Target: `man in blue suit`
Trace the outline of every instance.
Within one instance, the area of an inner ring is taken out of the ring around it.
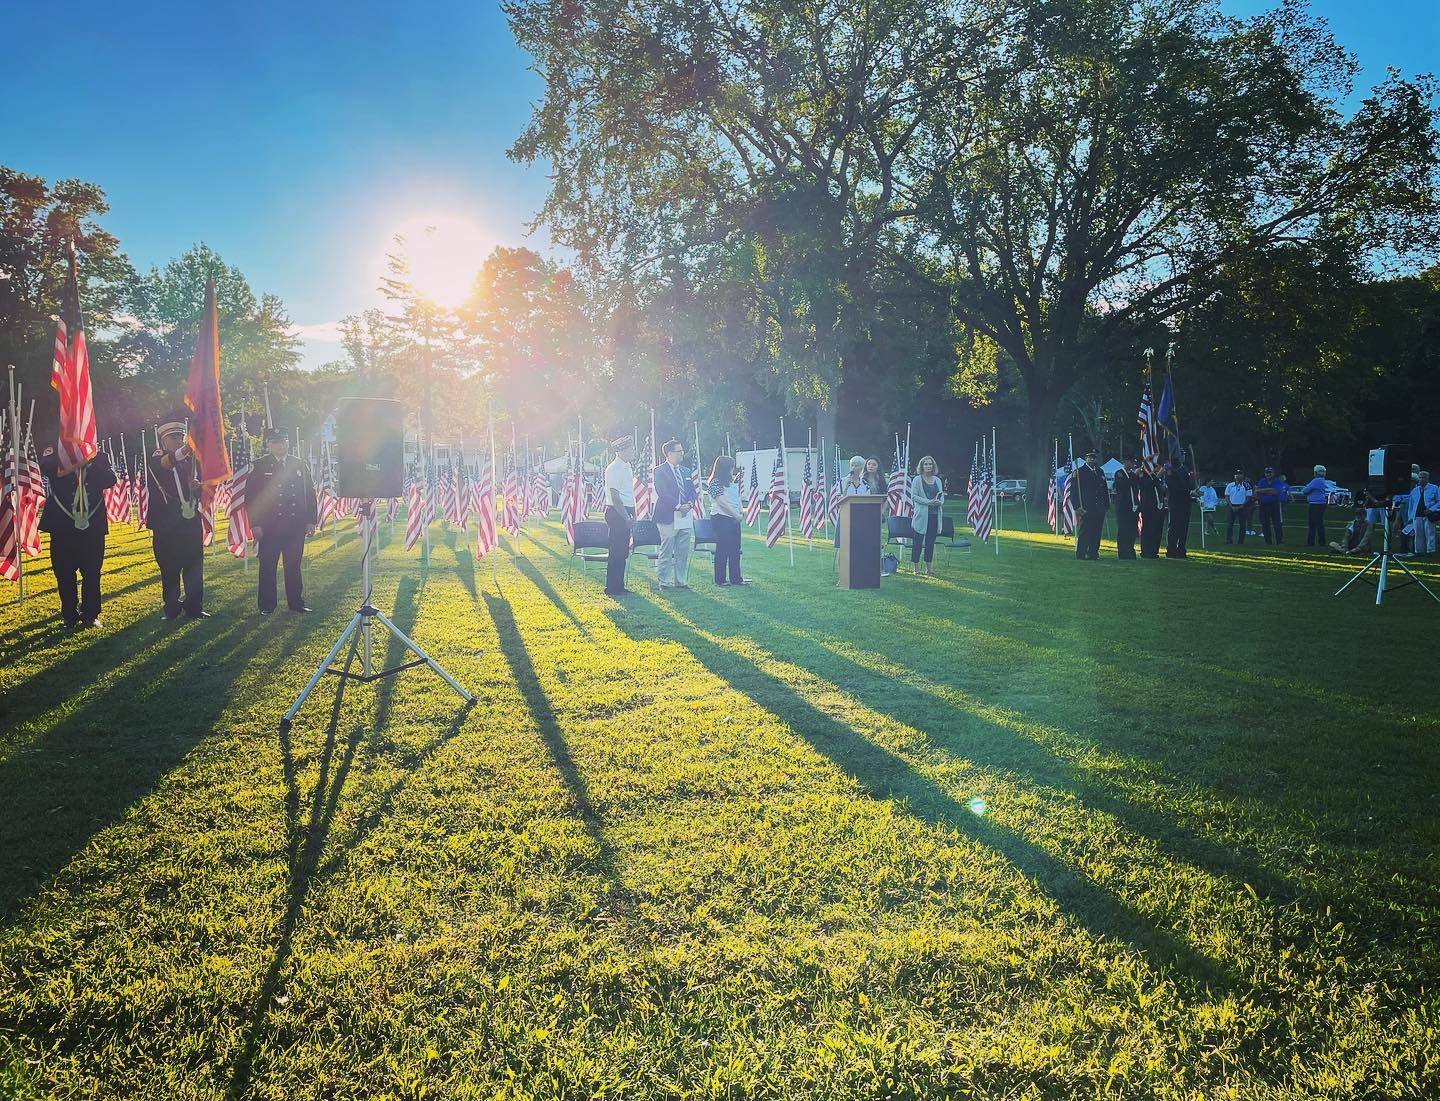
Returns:
[[[689,470],[679,465],[685,456],[684,445],[672,438],[663,445],[662,453],[665,461],[654,472],[656,499],[654,518],[662,538],[657,565],[659,588],[688,589],[688,558],[693,521],[692,508],[696,497]]]

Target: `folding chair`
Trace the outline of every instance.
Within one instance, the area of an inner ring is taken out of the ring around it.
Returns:
[[[942,516],[940,530],[937,537],[937,545],[945,549],[947,560],[952,550],[957,549],[973,552],[973,547],[971,541],[967,539],[957,539],[955,535],[954,519],[949,516]]]
[[[694,520],[692,536],[692,548],[696,551],[710,555],[713,561],[716,544],[716,538],[713,519],[706,517]]]
[[[659,547],[662,541],[658,526],[653,520],[646,519],[635,522],[632,532],[632,554],[638,554],[648,560],[653,565],[650,579],[653,586],[658,586],[658,569]]]
[[[910,518],[890,516],[886,518],[887,537],[887,545],[894,544],[908,550],[914,540],[914,533]]]
[[[585,520],[574,523],[574,538],[572,552],[569,562],[569,572],[573,573],[575,560],[581,561],[582,573],[588,573],[589,563],[608,564],[609,544],[609,526],[606,522]]]

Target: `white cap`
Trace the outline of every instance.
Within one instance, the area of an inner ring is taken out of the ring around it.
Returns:
[[[1318,475],[1326,475],[1326,470],[1325,466],[1317,464],[1313,469],[1314,473]]]

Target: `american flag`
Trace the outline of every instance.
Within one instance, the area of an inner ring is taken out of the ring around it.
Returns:
[[[579,515],[581,498],[580,475],[576,465],[574,455],[572,451],[567,457],[567,471],[562,485],[561,510],[561,518],[565,531],[567,540],[573,544],[575,522],[582,518]]]
[[[993,456],[987,458],[982,455],[977,476],[976,493],[976,519],[972,527],[977,540],[983,542],[988,540],[993,526],[996,501],[994,472],[992,468]]]
[[[72,241],[69,248],[67,279],[63,294],[61,314],[57,320],[51,383],[59,398],[59,436],[56,453],[60,473],[65,475],[97,455],[96,426],[87,345],[79,303],[76,252]]]
[[[813,537],[816,526],[816,520],[813,496],[812,473],[810,457],[807,449],[804,467],[800,494],[799,511],[799,524],[802,537],[807,538]]]
[[[21,569],[21,517],[24,507],[22,502],[20,514],[15,509],[15,489],[18,483],[23,486],[17,464],[18,459],[12,438],[10,447],[3,452],[4,463],[0,473],[0,578],[12,581],[19,580]],[[23,503],[24,490],[20,492]]]
[[[513,456],[507,461],[503,492],[503,521],[505,529],[514,537],[518,537],[520,529],[520,511],[518,498],[520,491],[519,476]]]
[[[817,453],[817,473],[816,484],[813,492],[814,496],[813,508],[816,528],[822,532],[829,518],[828,511],[827,472],[825,455],[822,451]]]
[[[595,513],[603,513],[605,508],[604,481],[598,479],[591,482],[589,487],[587,515]]]
[[[1063,486],[1060,491],[1062,496],[1061,507],[1061,517],[1062,523],[1061,534],[1066,535],[1074,534],[1076,527],[1077,518],[1072,486],[1072,482],[1074,471],[1073,455],[1065,464]]]
[[[471,509],[471,494],[469,469],[462,451],[453,472],[455,505],[454,511],[451,515],[451,522],[462,531],[468,530],[468,520]]]
[[[497,544],[495,517],[495,492],[493,471],[489,461],[482,460],[475,488],[476,496],[477,530],[476,557],[480,558],[493,551]]]
[[[333,470],[328,447],[322,444],[320,484],[318,488],[318,528],[322,531],[328,522],[339,515],[340,503],[335,494]]]
[[[21,455],[18,476],[20,491],[20,545],[25,554],[36,557],[40,552],[39,522],[45,499],[45,488],[32,438],[28,439]]]
[[[148,522],[149,496],[149,462],[143,461],[144,451],[144,436],[142,432],[140,449],[136,454],[142,457],[134,484],[135,504],[135,521],[137,528],[144,528]]]
[[[231,458],[232,474],[228,482],[227,526],[227,546],[232,555],[243,558],[247,555],[249,543],[253,537],[248,518],[246,499],[248,478],[253,466],[248,437],[241,435],[232,438],[232,453]]]
[[[535,472],[532,490],[532,510],[542,517],[547,516],[550,508],[550,496],[549,481],[542,464]]]
[[[437,507],[437,471],[433,458],[424,461],[423,466],[424,479],[423,484],[423,496],[424,522],[427,527],[434,522],[439,514]]]
[[[1142,464],[1147,469],[1151,469],[1158,458],[1157,425],[1150,387],[1148,383],[1144,386],[1137,416],[1137,422],[1140,428],[1141,440]]]
[[[404,546],[406,550],[411,550],[422,537],[426,524],[426,512],[423,492],[418,469],[412,467],[406,490],[406,499],[407,513]]]
[[[891,514],[898,517],[908,516],[911,512],[908,489],[908,457],[902,457],[898,441],[887,487],[889,504]]]
[[[202,486],[200,494],[199,507],[202,524],[202,545],[207,547],[211,545],[213,540],[215,511],[215,486]]]
[[[773,547],[786,532],[789,518],[789,495],[783,465],[783,452],[777,452],[768,495],[769,510],[766,532],[766,547]]]
[[[456,481],[452,462],[448,462],[436,471],[437,499],[438,514],[443,521],[454,523],[457,515],[458,503],[456,499]]]
[[[387,501],[386,521],[392,523],[397,519],[400,500],[398,497],[390,497]]]
[[[835,453],[834,474],[829,486],[827,508],[827,518],[830,524],[837,525],[841,505],[842,491],[842,480],[840,476],[840,454],[837,446]]]
[[[757,526],[762,505],[763,497],[759,490],[757,458],[752,451],[752,460],[745,517],[745,525],[750,526]]]
[[[113,524],[128,518],[130,501],[130,486],[128,472],[122,451],[120,459],[110,458],[117,480],[115,484],[102,492],[108,520]]]
[[[702,483],[699,467],[700,463],[698,449],[695,458],[695,465],[692,469],[690,477],[693,495],[691,510],[693,516],[698,519],[704,517],[704,511],[701,491]]]
[[[647,438],[645,448],[639,453],[633,475],[632,484],[637,519],[645,519],[650,516],[654,503],[654,489],[652,463],[653,459],[653,441]]]
[[[1052,531],[1057,531],[1056,525],[1057,521],[1056,508],[1057,478],[1052,470],[1047,490],[1047,523]]]

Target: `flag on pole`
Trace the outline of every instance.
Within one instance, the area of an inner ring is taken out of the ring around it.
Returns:
[[[0,470],[0,578],[10,581],[18,581],[21,575],[21,515],[16,509],[16,493],[21,483],[18,464],[19,458],[13,439],[14,429],[5,425],[6,445],[0,453],[4,458],[3,466]]]
[[[1077,517],[1074,496],[1070,489],[1070,483],[1074,470],[1073,455],[1067,461],[1064,468],[1064,475],[1057,487],[1057,492],[1061,498],[1061,535],[1071,535],[1076,531]]]
[[[763,499],[758,482],[758,466],[756,454],[752,451],[752,460],[748,490],[748,497],[744,519],[747,526],[757,527]]]
[[[116,483],[102,492],[107,519],[111,523],[117,523],[126,518],[129,510],[129,475],[127,470],[123,451],[120,458],[111,458],[112,468],[116,476]]]
[[[482,558],[494,550],[497,545],[495,518],[495,507],[496,497],[493,470],[488,460],[482,459],[476,485],[477,507],[477,529],[476,558]]]
[[[412,467],[406,490],[406,499],[407,513],[404,546],[406,550],[411,550],[422,537],[426,524],[424,499],[418,467]]]
[[[550,508],[550,491],[548,478],[543,470],[543,462],[536,470],[534,475],[532,511],[537,512],[542,518],[547,516]]]
[[[840,475],[840,452],[837,444],[834,453],[834,464],[833,477],[829,485],[827,509],[827,517],[830,525],[838,525],[842,494],[842,479]]]
[[[902,517],[909,515],[907,461],[902,455],[897,437],[896,449],[892,469],[889,475],[887,489],[890,510],[892,515]]]
[[[76,252],[72,241],[69,247],[67,277],[56,331],[51,383],[59,398],[59,436],[56,453],[59,473],[66,474],[89,461],[98,451],[87,345],[79,302]]]
[[[1167,369],[1156,413],[1156,421],[1166,437],[1168,455],[1172,459],[1176,457],[1181,449],[1181,442],[1171,374],[1167,366]]]
[[[810,455],[807,449],[803,471],[799,507],[799,524],[802,537],[812,538],[816,527]]]
[[[996,501],[994,471],[993,467],[994,459],[992,452],[988,457],[982,454],[978,476],[976,518],[974,533],[979,542],[988,541],[994,522]]]
[[[1052,531],[1056,531],[1056,523],[1057,519],[1056,508],[1057,481],[1055,472],[1052,470],[1049,480],[1047,491],[1047,524]]]
[[[769,509],[766,532],[766,548],[772,548],[786,533],[789,517],[789,496],[784,474],[783,449],[777,452],[768,495]]]
[[[520,488],[513,455],[506,460],[506,470],[503,493],[504,510],[503,515],[504,526],[512,537],[518,537],[520,529],[520,511],[518,499]]]
[[[202,487],[216,487],[231,476],[229,456],[226,448],[219,375],[218,323],[214,280],[207,280],[203,314],[183,401],[191,413],[187,427],[187,444],[194,458]]]
[[[18,476],[20,492],[19,532],[20,546],[24,553],[32,557],[40,555],[39,521],[45,500],[45,488],[32,436],[27,435],[26,443],[20,454]]]
[[[645,519],[650,516],[654,503],[654,488],[652,463],[653,453],[653,440],[647,438],[645,448],[637,455],[637,461],[632,478],[632,489],[634,494],[636,514],[636,519]]]
[[[322,532],[327,523],[339,515],[340,503],[335,493],[334,474],[328,444],[322,444],[321,461],[321,478],[317,493],[318,499],[318,519],[317,526]]]
[[[1143,388],[1137,419],[1141,434],[1141,449],[1142,463],[1147,469],[1151,469],[1158,458],[1157,422],[1153,405],[1150,385],[1147,383]],[[1073,456],[1067,466],[1067,471],[1073,463]]]

